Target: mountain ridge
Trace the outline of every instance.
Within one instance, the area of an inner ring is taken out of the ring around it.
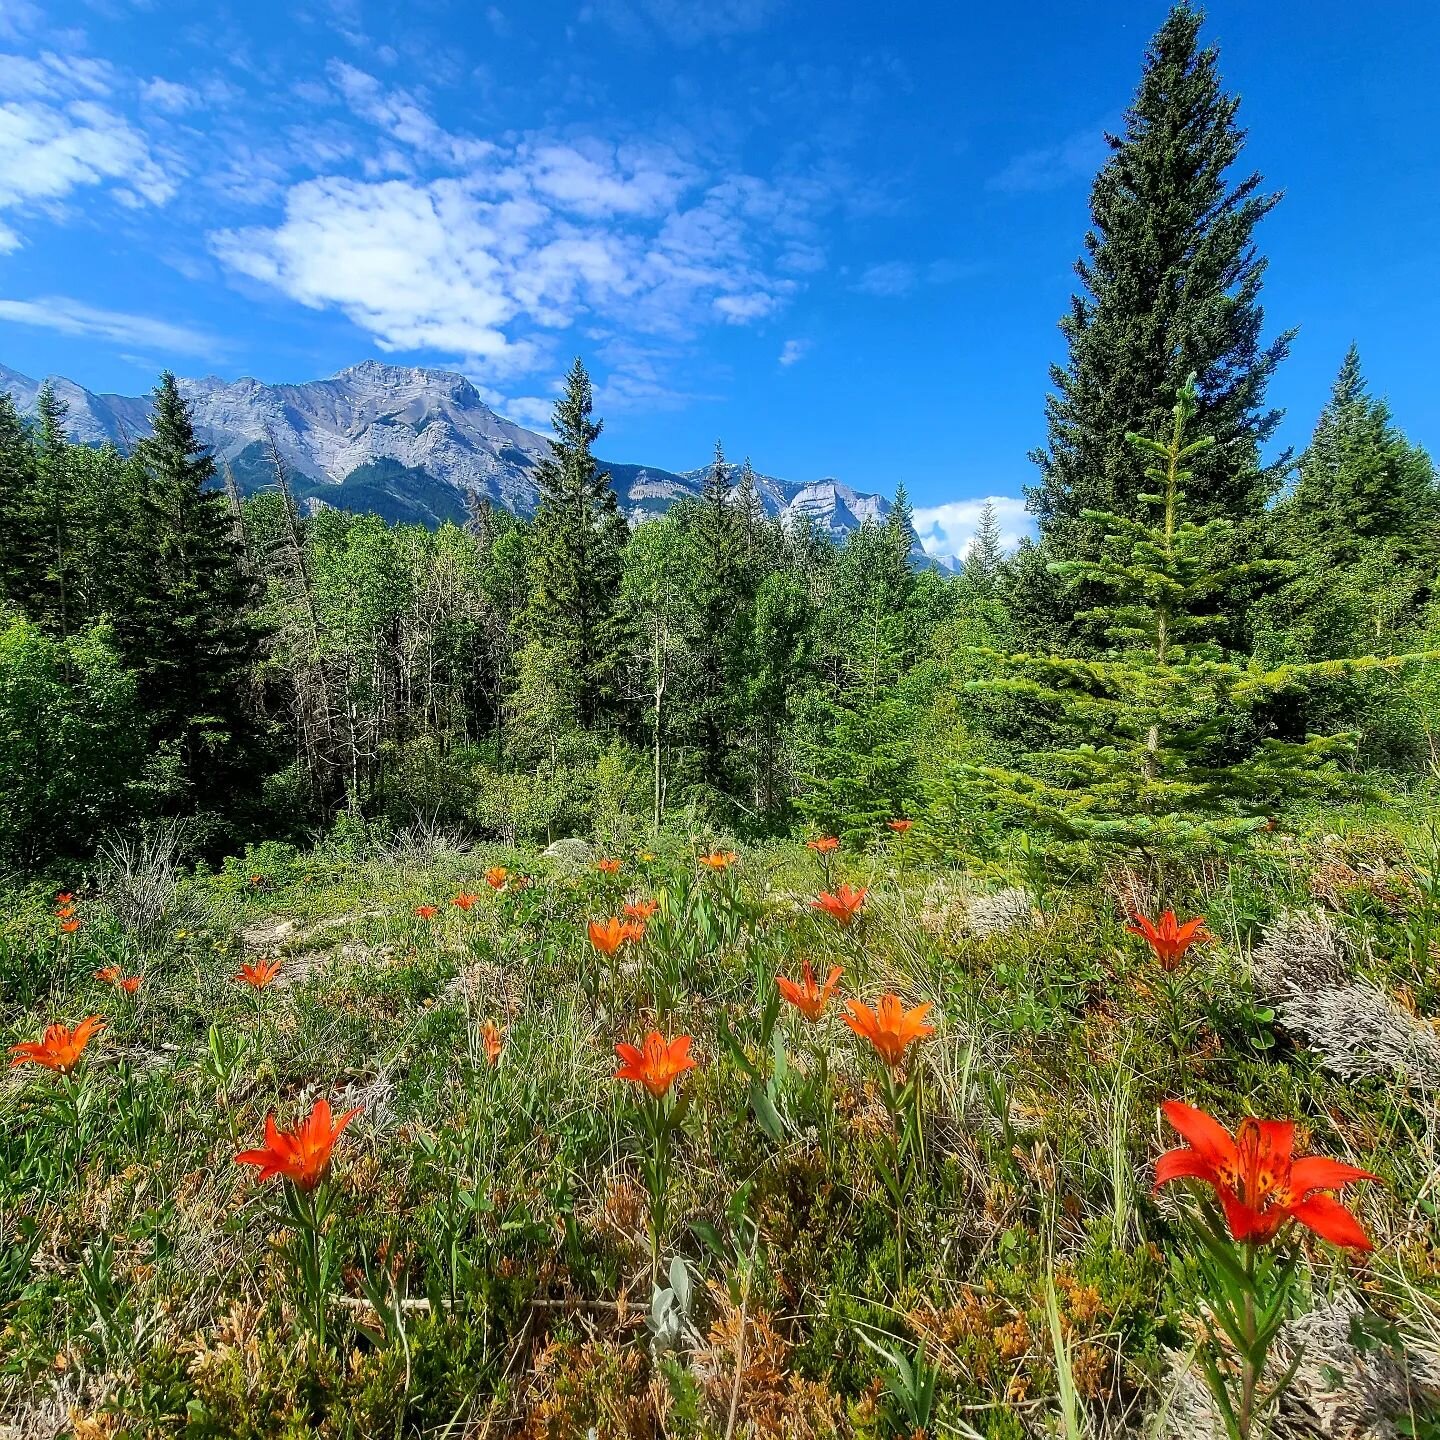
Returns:
[[[484,402],[473,383],[457,372],[363,360],[324,379],[276,385],[250,377],[178,379],[179,388],[192,410],[198,434],[246,494],[272,482],[272,439],[302,500],[431,524],[462,519],[471,494],[518,514],[532,514],[539,497],[533,472],[550,450],[547,438],[501,415]],[[789,524],[804,518],[838,541],[868,520],[884,522],[892,508],[886,496],[856,490],[831,477],[800,483],[757,474],[757,486],[767,513]],[[149,399],[93,392],[63,376],[49,379],[68,409],[67,432],[79,443],[130,446],[148,434]],[[698,494],[708,466],[683,471],[623,462],[602,461],[631,524],[662,513],[679,500]],[[22,412],[33,412],[41,382],[0,364],[0,384]],[[918,568],[934,564],[916,540],[911,558]]]

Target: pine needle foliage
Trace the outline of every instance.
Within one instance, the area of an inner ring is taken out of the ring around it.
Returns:
[[[1110,647],[1100,655],[980,653],[996,670],[971,688],[1003,693],[1032,713],[1043,712],[1076,739],[1046,753],[1028,755],[1015,767],[972,765],[966,772],[987,799],[1062,837],[1156,859],[1226,849],[1242,843],[1303,787],[1330,788],[1340,782],[1338,762],[1352,746],[1343,733],[1285,741],[1263,734],[1262,707],[1283,691],[1357,669],[1396,662],[1372,657],[1269,667],[1247,658],[1231,658],[1207,633],[1215,623],[1212,599],[1269,562],[1216,566],[1214,556],[1231,552],[1232,521],[1216,517],[1199,524],[1187,517],[1186,490],[1198,459],[1214,448],[1212,436],[1189,437],[1199,401],[1193,374],[1178,391],[1168,435],[1161,439],[1130,435],[1155,489],[1138,497],[1145,513],[1137,519],[1094,509],[1084,517],[1106,536],[1099,558],[1053,562],[1049,568],[1065,585],[1110,599],[1078,616],[1104,635]]]

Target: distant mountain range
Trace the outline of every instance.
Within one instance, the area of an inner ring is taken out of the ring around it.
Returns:
[[[454,372],[365,361],[326,379],[291,385],[269,385],[247,378],[229,382],[213,377],[178,381],[201,436],[246,494],[273,482],[267,439],[272,436],[300,499],[432,525],[465,518],[467,494],[476,493],[517,514],[531,514],[538,500],[534,469],[550,449],[545,437],[503,418],[486,405],[471,382]],[[801,484],[759,474],[757,482],[767,512],[788,522],[804,517],[838,540],[870,519],[883,522],[892,507],[884,496],[854,490],[831,477]],[[50,382],[67,406],[71,439],[92,445],[112,441],[125,449],[149,433],[147,398],[92,393],[64,377]],[[678,473],[644,465],[604,461],[622,507],[633,524],[658,514],[683,497],[699,494],[706,466]],[[22,412],[32,412],[41,383],[0,365],[0,388],[9,392]],[[918,568],[934,564],[916,542],[911,559]]]

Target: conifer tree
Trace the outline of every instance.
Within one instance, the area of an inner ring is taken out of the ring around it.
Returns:
[[[1149,47],[1142,78],[1120,136],[1106,136],[1111,152],[1091,191],[1093,225],[1075,269],[1083,288],[1060,323],[1070,351],[1066,365],[1052,367],[1053,392],[1047,400],[1047,445],[1033,453],[1042,482],[1028,492],[1049,560],[1097,559],[1105,530],[1087,512],[1135,513],[1146,470],[1125,435],[1158,433],[1185,376],[1196,373],[1197,422],[1217,443],[1194,457],[1193,513],[1199,522],[1222,516],[1238,523],[1261,513],[1276,484],[1279,465],[1262,467],[1259,450],[1281,418],[1264,404],[1268,381],[1289,347],[1292,331],[1263,344],[1260,293],[1266,263],[1255,250],[1255,229],[1280,198],[1263,192],[1258,172],[1236,180],[1229,173],[1241,156],[1245,135],[1237,124],[1238,99],[1222,91],[1215,48],[1199,48],[1200,12],[1184,2],[1175,6]],[[1082,587],[1082,602],[1095,603],[1095,593]]]
[[[35,447],[37,488],[33,511],[38,528],[40,568],[37,577],[37,617],[62,639],[68,636],[73,626],[72,565],[70,447],[65,425],[69,409],[48,380],[41,385],[36,402]]]
[[[1301,460],[1296,488],[1276,510],[1277,525],[1311,572],[1355,563],[1378,542],[1384,544],[1397,564],[1415,560],[1422,552],[1425,568],[1433,568],[1433,534],[1438,517],[1434,468],[1425,452],[1410,444],[1395,426],[1386,403],[1369,395],[1356,346],[1350,346],[1307,451]]]
[[[914,528],[914,514],[905,485],[901,482],[897,486],[890,512],[886,520],[886,533],[892,552],[892,566],[885,582],[894,585],[907,593],[911,580],[910,557],[916,545],[916,534]]]
[[[37,462],[33,437],[8,393],[0,390],[0,597],[32,617],[36,616],[37,582],[43,570],[43,534],[38,506],[40,498]]]
[[[733,727],[731,680],[736,658],[739,614],[744,603],[739,591],[740,519],[733,505],[734,486],[721,441],[717,440],[713,460],[707,469],[694,519],[697,568],[693,580],[693,602],[696,626],[692,643],[697,689],[693,710],[704,781],[717,789],[726,789],[729,740]]]
[[[968,587],[977,597],[990,598],[995,594],[999,582],[1001,566],[1004,559],[998,513],[992,500],[987,499],[983,505],[976,532],[964,557],[963,572]]]
[[[197,808],[225,812],[244,794],[243,777],[255,761],[253,725],[245,697],[257,637],[247,608],[251,598],[223,491],[213,486],[216,474],[212,453],[200,443],[173,374],[165,372],[152,395],[151,434],[137,446],[136,457],[147,481],[143,507],[148,524],[149,587],[138,598],[126,659],[140,671],[140,701],[152,716],[152,740],[175,761],[173,782]]]
[[[736,484],[734,505],[745,563],[752,567],[759,560],[764,543],[767,516],[750,457],[746,456],[742,464],[739,478]]]
[[[566,378],[565,390],[553,408],[551,454],[537,467],[536,478],[540,496],[532,532],[530,626],[533,640],[544,647],[555,685],[566,692],[560,709],[575,714],[583,727],[592,729],[602,717],[613,713],[619,698],[619,675],[625,654],[622,614],[618,605],[622,554],[628,532],[607,472],[601,470],[592,451],[604,423],[592,418],[594,392],[582,361],[577,357]]]
[[[990,799],[1067,838],[1088,840],[1109,851],[1136,852],[1157,859],[1231,845],[1263,825],[1304,776],[1314,782],[1333,777],[1333,761],[1350,743],[1346,736],[1310,737],[1289,743],[1270,737],[1244,747],[1239,724],[1281,690],[1376,663],[1369,658],[1268,668],[1258,662],[1229,659],[1204,633],[1213,623],[1205,613],[1214,593],[1238,579],[1233,570],[1214,565],[1235,527],[1218,516],[1199,523],[1188,518],[1187,493],[1216,447],[1213,437],[1188,438],[1200,402],[1193,378],[1180,389],[1166,440],[1131,437],[1155,489],[1139,497],[1146,519],[1090,510],[1084,517],[1106,540],[1099,559],[1052,562],[1051,569],[1072,585],[1086,584],[1108,599],[1082,619],[1093,622],[1111,646],[1103,655],[984,653],[999,672],[978,687],[1011,695],[1037,716],[1057,721],[1076,738],[1017,767],[974,766],[968,772]]]
[[[1440,496],[1431,459],[1397,430],[1386,403],[1369,395],[1355,346],[1350,347],[1299,467],[1297,485],[1272,513],[1273,549],[1288,560],[1282,583],[1258,605],[1254,627],[1258,650],[1272,660],[1316,660],[1411,649],[1434,596],[1440,561]],[[1380,676],[1359,676],[1290,704],[1290,728],[1343,726],[1360,732],[1367,760],[1392,759],[1411,743],[1408,727],[1395,705],[1395,688]]]

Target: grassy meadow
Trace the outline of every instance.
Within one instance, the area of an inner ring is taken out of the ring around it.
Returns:
[[[1169,972],[1126,921],[1159,905],[1138,871],[1083,881],[1055,863],[967,870],[939,864],[922,829],[828,852],[795,842],[738,850],[672,835],[645,853],[564,842],[548,854],[473,847],[435,835],[357,836],[305,853],[272,843],[199,874],[175,869],[162,840],[116,852],[58,905],[51,891],[13,897],[0,950],[6,1044],[34,1043],[52,1022],[103,1021],[69,1074],[16,1062],[0,1082],[0,1435],[683,1437],[1224,1435],[1192,1362],[1207,1293],[1178,1186],[1153,1192],[1155,1157],[1178,1142],[1156,1105],[1178,1097],[1233,1129],[1246,1114],[1296,1120],[1296,1153],[1330,1155],[1378,1176],[1343,1192],[1375,1247],[1363,1256],[1303,1235],[1292,1310],[1275,1353],[1299,1370],[1278,1404],[1282,1433],[1437,1435],[1436,1080],[1434,944],[1440,936],[1440,871],[1432,838],[1418,820],[1318,815],[1302,831],[1264,834],[1246,859],[1195,874],[1175,903],[1211,934]],[[357,1112],[335,1141],[328,1179],[309,1192],[233,1158],[261,1144],[267,1113],[291,1127],[320,1099]],[[843,1002],[890,993],[931,1009],[896,1070],[843,1021]],[[616,1076],[616,1048],[651,1032],[692,1036],[691,1068],[660,1099]],[[780,996],[776,976],[801,981],[808,963],[818,983],[843,972],[817,1021]],[[655,910],[607,957],[588,926],[648,900]],[[867,892],[848,925],[813,902],[847,883]]]

